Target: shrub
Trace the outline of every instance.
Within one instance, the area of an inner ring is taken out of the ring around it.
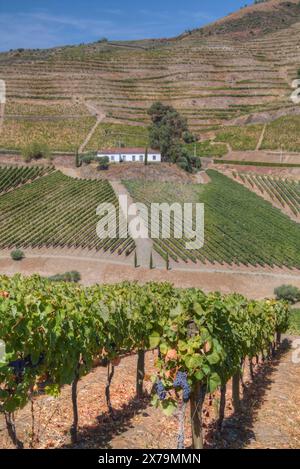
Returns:
[[[66,272],[62,274],[58,274],[51,276],[48,277],[48,280],[55,282],[64,282],[77,283],[81,280],[81,276],[79,272],[77,271],[69,271],[71,272]]]
[[[182,157],[179,157],[177,161],[177,165],[182,169],[186,171],[190,170],[189,169],[189,165],[188,160],[185,156],[180,156]]]
[[[105,157],[101,157],[96,160],[99,162],[98,168],[96,169],[101,170],[107,170],[109,167],[109,159],[106,155]]]
[[[182,154],[179,157],[176,162],[179,167],[184,170],[191,173],[196,172],[198,172],[201,168],[201,159],[198,157],[192,156],[183,148]]]
[[[93,161],[95,161],[96,157],[97,156],[93,153],[88,153],[81,157],[81,162],[86,163],[84,164],[89,164]]]
[[[193,143],[197,141],[197,139],[195,135],[189,131],[185,131],[183,134],[183,139],[185,143],[190,144],[188,143]]]
[[[191,156],[190,159],[190,161],[192,168],[196,170],[196,171],[200,170],[202,165],[201,163],[201,159],[199,157]]]
[[[274,290],[275,295],[278,300],[286,300],[293,304],[300,300],[300,291],[297,287],[290,285],[282,285]]]
[[[42,142],[32,142],[25,147],[23,148],[22,152],[25,162],[29,162],[33,159],[40,159],[42,158],[51,159],[51,153],[49,148],[47,144]]]
[[[14,261],[18,261],[22,260],[25,256],[23,251],[18,249],[15,250],[11,252],[11,257]]]

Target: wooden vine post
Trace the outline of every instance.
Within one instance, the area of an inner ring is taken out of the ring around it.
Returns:
[[[218,425],[218,429],[221,430],[225,415],[226,397],[226,392],[227,388],[226,383],[222,385],[220,391],[220,401],[219,414]]]
[[[278,332],[277,330],[276,335],[276,343],[278,347],[281,343],[281,332]]]
[[[136,379],[136,397],[140,400],[143,396],[143,385],[145,373],[145,354],[144,350],[138,350],[137,370]]]
[[[199,381],[194,387],[190,397],[191,422],[192,432],[192,445],[193,449],[203,449],[204,441],[203,435],[202,420],[202,413],[203,405],[206,393],[206,386]]]
[[[241,411],[240,410],[240,371],[239,371],[235,373],[232,378],[232,395],[234,411],[237,412]]]
[[[203,449],[204,443],[202,421],[202,411],[206,393],[207,387],[199,380],[194,386],[191,393],[190,398],[191,423],[192,433],[192,445],[193,449]],[[194,321],[191,321],[188,326],[188,332],[187,334],[188,338],[194,337],[198,334],[198,329]]]
[[[110,415],[113,415],[113,408],[111,403],[110,388],[111,383],[114,376],[115,368],[110,362],[108,362],[107,371],[107,381],[105,390],[106,400],[107,405]]]
[[[78,383],[80,379],[79,371],[80,367],[80,365],[79,364],[76,370],[74,379],[72,383],[72,388],[71,392],[72,398],[73,418],[73,422],[70,430],[71,440],[72,444],[76,444],[78,440],[78,420],[79,422],[78,412],[77,393]]]
[[[10,438],[16,449],[23,449],[24,445],[22,441],[18,439],[16,432],[14,417],[13,413],[8,412],[4,412],[5,419],[7,431]]]
[[[250,375],[253,382],[254,379],[254,375],[253,362],[253,358],[251,357],[249,357],[249,365]]]

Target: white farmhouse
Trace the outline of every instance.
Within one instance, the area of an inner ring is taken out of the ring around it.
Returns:
[[[98,158],[103,157],[108,157],[110,162],[111,163],[132,162],[136,162],[145,163],[145,148],[113,148],[105,150],[100,150],[96,153]],[[154,163],[161,162],[161,154],[158,150],[148,149],[148,163]]]

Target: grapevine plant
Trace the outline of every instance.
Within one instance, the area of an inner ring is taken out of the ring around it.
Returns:
[[[203,443],[201,427],[201,410],[206,392],[212,393],[219,387],[226,387],[226,383],[240,373],[242,364],[246,357],[251,358],[257,354],[269,351],[269,346],[273,343],[275,334],[286,330],[288,322],[288,308],[286,304],[273,301],[248,301],[240,295],[231,295],[223,297],[218,293],[206,295],[201,291],[193,289],[183,291],[177,307],[170,311],[169,317],[166,321],[159,341],[160,357],[157,361],[158,373],[154,378],[156,393],[153,399],[153,404],[162,408],[166,414],[170,415],[179,407],[184,409],[183,403],[191,400],[192,419],[194,419],[193,432],[193,439],[194,447],[201,447]]]
[[[186,405],[190,401],[192,416],[193,444],[195,448],[202,446],[201,408],[206,392],[213,392],[218,388],[226,392],[226,382],[239,374],[244,360],[260,354],[267,354],[288,326],[288,307],[284,302],[266,301],[249,301],[239,295],[205,294],[197,289],[178,289],[167,283],[149,283],[143,286],[127,282],[116,285],[96,285],[88,288],[74,283],[54,282],[36,275],[28,278],[17,275],[11,278],[0,276],[0,339],[6,344],[6,353],[0,365],[0,410],[5,416],[8,431],[12,440],[17,447],[22,447],[22,443],[17,439],[13,412],[24,407],[41,389],[49,395],[58,396],[63,385],[72,384],[73,423],[70,430],[73,443],[77,441],[78,416],[77,401],[77,386],[80,378],[91,371],[95,363],[104,363],[108,368],[108,381],[106,389],[106,399],[111,413],[112,407],[109,390],[115,367],[126,354],[137,353],[137,396],[142,398],[145,367],[144,355],[147,350],[158,349],[157,372],[153,378],[153,403],[169,415],[179,410],[180,429],[179,448],[184,446],[183,430]]]

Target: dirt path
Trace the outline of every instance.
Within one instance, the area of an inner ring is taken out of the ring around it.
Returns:
[[[222,159],[228,161],[229,164],[230,161],[251,162],[261,162],[273,163],[296,164],[300,164],[300,153],[290,152],[286,152],[262,150],[251,150],[247,151],[233,151],[225,155]]]
[[[91,253],[85,257],[78,255],[69,256],[65,253],[59,254],[34,254],[25,252],[26,258],[19,262],[15,262],[10,259],[9,254],[0,254],[0,273],[8,275],[13,275],[20,272],[25,275],[30,275],[37,273],[47,276],[68,271],[76,270],[80,272],[83,284],[88,285],[99,283],[114,283],[124,281],[137,281],[143,283],[150,281],[167,281],[179,287],[198,287],[208,292],[217,290],[226,293],[238,292],[250,298],[258,298],[273,297],[275,288],[283,284],[290,283],[300,288],[300,275],[298,271],[287,271],[239,270],[220,268],[211,268],[200,265],[197,269],[184,267],[168,271],[163,267],[150,270],[146,268],[134,268],[132,256],[126,263],[118,258],[101,258],[98,253]]]
[[[256,151],[259,151],[263,142],[264,136],[266,131],[267,125],[268,124],[264,124],[261,134],[256,147]]]
[[[137,262],[139,266],[145,267],[149,267],[150,261],[150,257],[153,250],[153,243],[151,239],[147,238],[136,238],[136,237],[133,231],[134,228],[131,228],[131,223],[135,217],[139,227],[138,229],[146,235],[148,234],[148,230],[141,215],[138,212],[137,216],[128,216],[128,228],[130,236],[135,240],[136,248]],[[120,181],[111,181],[111,185],[116,193],[117,197],[127,197],[127,207],[121,206],[125,220],[127,217],[126,208],[133,204],[134,202],[127,190]]]
[[[56,165],[56,169],[61,171],[61,172],[67,176],[74,178],[79,178],[81,177],[80,168],[75,168],[62,166],[60,165]]]
[[[270,368],[263,378],[262,383],[267,389],[262,401],[261,407],[255,411],[253,426],[252,428],[253,436],[246,445],[246,448],[269,448],[273,449],[288,448],[300,448],[300,364],[293,363],[292,357],[293,351],[290,349],[283,354],[280,360],[276,361],[273,368]]]
[[[211,180],[210,178],[204,170],[198,172],[194,175],[194,179],[193,182],[197,184],[208,184]]]
[[[91,103],[86,101],[84,101],[84,103],[87,108],[92,115],[96,116],[96,122],[81,145],[79,149],[79,153],[82,153],[94,134],[94,133],[101,122],[105,119],[106,115],[105,112],[98,107]]]

